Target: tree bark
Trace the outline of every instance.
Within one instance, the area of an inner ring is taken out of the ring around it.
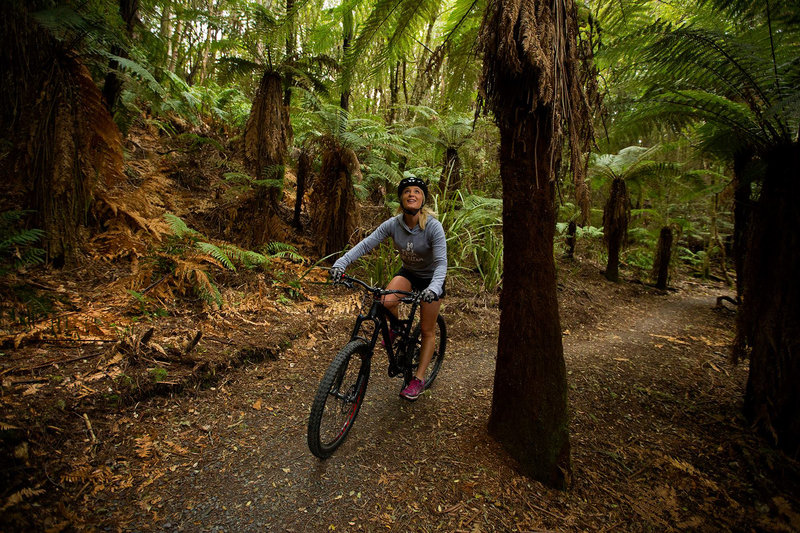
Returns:
[[[32,225],[44,231],[42,243],[49,261],[58,266],[74,263],[80,256],[79,249],[94,197],[101,196],[122,178],[122,144],[120,135],[87,68],[44,28],[30,18],[25,10],[9,3],[0,3],[0,78],[6,82],[0,94],[0,138],[8,140],[8,152],[0,160],[0,175],[4,176],[2,191],[14,194],[14,201],[24,209],[34,209]]]
[[[297,185],[294,212],[293,225],[300,230],[302,230],[301,216],[302,206],[311,171],[311,155],[304,145],[301,149],[298,160],[297,177]]]
[[[574,220],[569,222],[565,241],[566,245],[565,257],[569,259],[574,258],[575,247],[576,243],[576,237],[577,225]]]
[[[442,192],[453,193],[457,191],[461,185],[461,174],[462,166],[457,148],[451,147],[447,147],[444,156],[444,164],[440,178],[439,187]]]
[[[734,158],[734,222],[733,245],[734,265],[737,281],[736,286],[737,300],[741,300],[742,292],[742,284],[744,264],[747,250],[747,234],[752,206],[751,196],[752,192],[751,180],[745,179],[746,168],[753,159],[750,153],[737,153]]]
[[[109,112],[113,115],[117,106],[122,89],[123,84],[118,74],[120,66],[117,60],[112,59],[109,61],[108,72],[104,82],[102,94]],[[119,0],[119,13],[122,19],[125,23],[127,37],[130,42],[132,38],[138,14],[139,4],[139,0]],[[126,50],[118,46],[111,46],[111,53],[120,57],[127,58],[128,54]]]
[[[351,42],[353,38],[354,24],[354,18],[351,10],[346,10],[343,16],[343,30],[342,53],[342,59],[346,58],[351,46]],[[342,87],[340,98],[340,107],[345,111],[349,111],[350,107],[350,101],[351,91],[349,85]]]
[[[553,244],[555,225],[555,189],[548,155],[552,129],[552,111],[540,107],[533,116],[525,116],[515,125],[501,126],[500,168],[503,185],[503,234],[505,243],[525,243],[505,252],[498,353],[489,431],[519,462],[523,472],[552,486],[566,488],[569,469],[569,450],[566,375],[559,318]]]
[[[667,227],[663,227],[660,232],[654,263],[654,270],[655,286],[660,289],[666,289],[667,285],[672,248],[673,236],[671,228]]]
[[[324,256],[339,252],[345,248],[358,225],[359,218],[353,186],[353,177],[361,177],[359,160],[353,151],[340,145],[334,139],[328,139],[326,143],[327,147],[322,156],[322,168],[316,180],[311,199],[311,216],[312,230],[316,237],[319,252]]]
[[[253,234],[249,240],[250,244],[263,244],[271,238],[273,225],[277,223],[276,216],[284,179],[284,159],[287,146],[283,120],[282,85],[281,77],[277,72],[267,71],[263,76],[245,128],[245,160],[249,171],[261,182],[256,187],[256,212],[251,226]]]
[[[484,56],[480,95],[494,114],[501,135],[500,168],[503,190],[503,239],[509,246],[504,255],[504,271],[498,351],[489,431],[518,462],[523,473],[554,487],[567,488],[570,474],[566,373],[559,321],[553,243],[555,228],[555,183],[563,144],[565,123],[586,115],[581,103],[585,101],[576,69],[578,60],[576,48],[578,28],[575,6],[571,0],[498,0],[489,3],[480,32],[480,46]],[[583,145],[577,131],[570,135],[570,150],[580,150]]]
[[[609,197],[605,205],[603,218],[604,238],[608,248],[608,255],[607,266],[604,274],[607,279],[613,282],[619,282],[619,272],[620,252],[627,239],[627,232],[630,209],[629,198],[625,181],[620,178],[615,178],[612,182]]]
[[[800,374],[800,249],[800,212],[796,204],[800,191],[800,142],[775,148],[764,157],[766,172],[758,204],[752,213],[751,227],[741,280],[742,294],[737,321],[737,336],[734,348],[736,357],[745,357],[749,347],[750,369],[745,398],[745,414],[759,431],[793,458],[800,456]]]

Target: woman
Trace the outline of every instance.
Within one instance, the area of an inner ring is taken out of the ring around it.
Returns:
[[[415,376],[400,393],[401,397],[411,401],[416,400],[425,387],[424,376],[435,347],[435,327],[442,300],[445,295],[445,282],[447,267],[446,239],[441,223],[432,216],[433,212],[425,206],[428,193],[427,184],[413,175],[399,181],[397,190],[400,206],[397,215],[384,222],[372,233],[334,263],[330,271],[332,279],[336,281],[340,279],[348,265],[374,248],[387,237],[392,238],[402,260],[403,265],[385,288],[389,290],[409,291],[413,289],[421,291],[421,319],[422,341],[419,365]],[[396,318],[401,295],[391,294],[384,298],[383,303]]]

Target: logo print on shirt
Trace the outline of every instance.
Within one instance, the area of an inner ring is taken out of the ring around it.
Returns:
[[[424,261],[422,257],[414,252],[414,245],[413,241],[409,240],[406,245],[405,249],[400,251],[400,254],[403,261],[409,264],[415,264],[420,263]]]

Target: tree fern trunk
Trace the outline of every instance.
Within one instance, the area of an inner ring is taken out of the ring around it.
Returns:
[[[33,21],[24,10],[0,2],[0,78],[8,82],[0,93],[0,135],[13,143],[7,157],[0,160],[4,177],[13,183],[11,190],[22,191],[22,208],[35,210],[34,225],[46,232],[42,243],[50,261],[57,265],[73,263],[78,258],[83,226],[87,221],[93,198],[100,197],[122,176],[122,150],[120,134],[103,103],[102,97],[86,67],[45,29]]]
[[[561,125],[569,112],[578,117],[578,110],[563,107],[571,103],[561,98],[572,87],[577,95],[581,90],[575,77],[577,20],[573,1],[499,0],[489,3],[481,31],[481,46],[484,56],[481,92],[499,127],[501,139],[500,168],[503,190],[503,242],[516,244],[504,254],[504,273],[498,348],[489,431],[518,462],[522,472],[553,487],[566,488],[570,473],[566,373],[559,320],[553,242],[555,227],[555,182],[563,141]]]
[[[497,359],[489,431],[519,463],[523,472],[552,486],[565,488],[570,467],[568,430],[566,377],[558,309],[553,243],[555,223],[555,185],[548,177],[552,172],[547,154],[552,126],[547,109],[540,109],[536,117],[529,116],[508,127],[501,127],[501,175],[503,182],[503,237],[505,243],[525,243],[504,254],[503,285]]]
[[[439,186],[442,192],[447,192],[449,197],[449,193],[455,193],[461,186],[461,176],[462,166],[457,148],[449,147],[445,150],[444,159],[444,164],[440,178]]]
[[[109,71],[105,79],[102,93],[106,103],[107,108],[113,117],[121,92],[123,84],[117,72],[120,66],[116,60],[112,59],[109,62]],[[139,5],[139,0],[119,0],[119,13],[126,26],[126,34],[129,40],[133,37],[134,26],[137,20]],[[111,53],[120,57],[128,58],[127,51],[117,46],[111,46]]]
[[[609,197],[606,203],[603,216],[604,238],[608,248],[608,257],[606,269],[604,274],[607,279],[614,282],[619,282],[619,272],[620,252],[627,239],[627,232],[630,209],[627,188],[624,180],[616,177],[612,182]]]
[[[655,281],[655,286],[660,289],[666,289],[667,285],[672,248],[673,236],[671,228],[667,227],[663,227],[660,232],[654,263],[653,269]]]
[[[577,225],[575,221],[570,221],[568,225],[566,237],[565,242],[566,246],[565,257],[571,260],[574,256],[576,241],[576,237]]]
[[[796,206],[800,193],[800,142],[774,149],[765,159],[767,169],[758,204],[753,213],[748,249],[743,266],[742,295],[737,321],[736,356],[747,356],[749,348],[750,370],[745,399],[745,412],[755,427],[795,459],[800,455],[800,376],[800,242],[800,211]]]
[[[747,234],[752,207],[751,194],[751,182],[743,177],[747,166],[752,160],[752,156],[748,153],[737,153],[734,159],[734,222],[733,245],[734,265],[737,281],[736,285],[737,299],[741,299],[744,263],[748,244]]]
[[[286,149],[286,134],[284,129],[281,75],[275,72],[267,71],[263,76],[245,128],[244,142],[245,146],[245,158],[248,169],[258,180],[270,180],[272,183],[257,185],[255,193],[256,204],[250,228],[251,236],[249,244],[263,244],[269,241],[273,233],[272,228],[278,222],[276,215],[284,178],[284,160]]]
[[[307,149],[302,148],[298,159],[296,196],[294,210],[293,225],[297,228],[302,230],[301,216],[302,206],[308,181],[310,176],[311,166],[311,157]]]

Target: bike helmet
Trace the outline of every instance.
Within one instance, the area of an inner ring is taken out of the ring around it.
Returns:
[[[403,190],[408,187],[413,186],[419,187],[423,192],[427,200],[428,192],[428,188],[426,183],[421,179],[413,175],[409,175],[409,176],[402,179],[399,183],[397,189],[397,195],[399,200],[402,195]]]

